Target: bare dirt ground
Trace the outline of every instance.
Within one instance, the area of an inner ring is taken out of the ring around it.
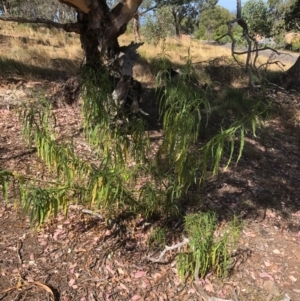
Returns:
[[[23,214],[13,203],[6,204],[1,200],[0,207],[0,300],[78,300],[83,301],[106,300],[209,300],[194,287],[190,281],[182,283],[177,273],[173,253],[167,255],[168,263],[163,265],[149,262],[146,257],[148,253],[147,238],[156,221],[149,226],[143,218],[125,218],[112,225],[108,225],[95,217],[83,214],[79,205],[70,205],[68,216],[59,215],[57,219],[53,219],[37,230],[31,229],[29,225],[29,217]],[[300,96],[298,91],[282,92],[271,91],[269,96],[275,101],[278,114],[270,119],[258,132],[256,137],[247,137],[243,157],[239,163],[220,173],[217,178],[211,178],[204,187],[197,191],[203,202],[194,206],[200,210],[214,209],[225,222],[234,213],[243,220],[244,224],[236,253],[233,273],[228,278],[220,280],[209,274],[200,284],[208,295],[235,301],[300,300]],[[56,87],[50,82],[31,82],[20,79],[0,79],[0,169],[8,169],[29,175],[43,172],[44,166],[33,149],[27,148],[21,136],[21,124],[14,109],[20,102],[28,103],[42,86],[50,95]],[[61,135],[72,134],[77,140],[78,144],[83,150],[86,146],[80,139],[80,105],[55,107],[58,123],[58,131]],[[180,233],[175,233],[169,243],[175,243],[182,239]]]

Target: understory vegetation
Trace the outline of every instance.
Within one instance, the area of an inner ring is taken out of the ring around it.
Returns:
[[[227,276],[230,264],[230,256],[233,252],[241,226],[240,222],[233,214],[231,223],[224,229],[219,229],[219,217],[213,212],[190,213],[182,208],[189,203],[201,202],[197,194],[208,177],[217,175],[220,170],[228,167],[233,162],[238,162],[242,156],[246,135],[252,136],[268,115],[271,106],[261,93],[251,97],[241,90],[233,87],[224,88],[219,92],[213,88],[220,85],[212,81],[206,85],[202,84],[205,71],[201,66],[193,63],[193,58],[188,48],[182,59],[177,76],[171,78],[170,71],[171,60],[167,51],[168,44],[162,44],[159,56],[154,59],[143,58],[151,68],[157,70],[155,80],[151,87],[156,99],[154,103],[155,120],[161,127],[162,135],[158,144],[154,144],[150,129],[149,119],[134,115],[130,116],[121,110],[117,116],[110,114],[118,108],[112,108],[111,93],[112,89],[108,74],[101,70],[97,72],[87,69],[82,69],[82,130],[90,152],[78,153],[72,137],[62,140],[56,136],[56,117],[51,104],[42,93],[37,99],[19,108],[19,115],[23,123],[23,133],[29,148],[35,148],[39,157],[43,160],[48,169],[47,174],[42,177],[20,174],[12,170],[0,170],[0,179],[4,196],[7,202],[14,201],[17,205],[20,199],[22,209],[29,215],[33,226],[39,226],[52,216],[56,216],[62,209],[67,215],[68,205],[77,203],[94,210],[98,210],[108,219],[124,212],[134,215],[140,214],[147,219],[159,218],[165,221],[172,219],[184,219],[183,232],[189,239],[188,247],[177,255],[178,272],[182,276],[203,277],[212,270],[219,276]],[[149,239],[149,246],[154,245],[165,247],[167,227],[156,230]],[[10,60],[0,63],[11,66]],[[102,82],[100,87],[93,83]]]

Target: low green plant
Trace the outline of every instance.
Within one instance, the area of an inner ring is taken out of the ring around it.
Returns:
[[[300,49],[300,37],[298,36],[297,36],[293,38],[291,42],[291,45],[292,51],[298,51],[299,53]]]
[[[166,244],[166,230],[163,228],[159,227],[154,229],[153,229],[150,234],[148,238],[148,245],[151,247],[159,247],[164,248]]]
[[[170,62],[163,46],[162,52],[157,62],[160,69],[157,76],[157,86],[159,90],[158,109],[164,135],[159,150],[153,152],[144,119],[134,116],[129,120],[126,115],[112,100],[111,94],[113,89],[110,75],[102,70],[96,71],[86,68],[81,71],[83,105],[82,106],[84,134],[92,152],[88,154],[76,154],[74,142],[70,137],[59,142],[55,134],[56,121],[50,104],[42,99],[23,108],[20,115],[23,121],[23,133],[29,145],[36,147],[38,155],[48,167],[49,174],[42,179],[32,176],[18,177],[13,172],[3,171],[0,175],[4,194],[7,199],[9,181],[19,183],[22,207],[31,214],[32,224],[39,224],[52,214],[56,215],[60,207],[65,209],[70,202],[100,207],[110,212],[128,210],[148,216],[157,213],[167,216],[179,213],[178,203],[187,193],[191,185],[204,181],[210,169],[216,174],[229,145],[229,159],[227,159],[227,166],[231,161],[238,144],[237,159],[241,156],[244,143],[245,130],[251,125],[254,132],[257,121],[261,116],[261,110],[254,107],[248,112],[237,116],[236,120],[204,143],[199,140],[200,126],[204,125],[201,118],[209,119],[211,108],[206,92],[198,84],[199,76],[189,52],[175,79],[170,76]],[[242,109],[248,105],[242,105]]]
[[[203,278],[209,272],[215,272],[218,277],[227,276],[228,268],[230,261],[230,257],[239,236],[240,230],[240,223],[236,218],[224,228],[222,229],[218,229],[218,221],[215,213],[207,212],[209,213],[200,213],[188,215],[185,218],[185,222],[184,229],[189,240],[188,250],[177,255],[177,269],[182,279],[187,275],[192,275],[196,280],[198,277]]]

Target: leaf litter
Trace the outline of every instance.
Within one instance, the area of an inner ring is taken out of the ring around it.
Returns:
[[[148,249],[147,242],[148,230],[144,231],[142,226],[130,232],[131,223],[127,223],[128,236],[115,235],[100,221],[95,221],[94,216],[84,217],[80,210],[85,209],[77,205],[70,205],[68,217],[60,214],[56,219],[52,219],[39,230],[30,230],[28,218],[1,199],[0,212],[1,223],[0,232],[0,299],[5,301],[17,299],[38,300],[69,300],[202,300],[191,282],[182,284],[175,268],[170,265],[150,263],[144,259]],[[245,252],[240,252],[237,266],[226,282],[214,278],[206,279],[203,285],[206,292],[219,298],[232,298],[232,290],[236,291],[239,301],[264,301],[278,296],[282,300],[300,300],[300,205],[299,201],[300,189],[298,184],[300,176],[299,147],[297,143],[299,135],[299,126],[291,129],[289,124],[278,118],[269,122],[266,126],[269,131],[263,141],[258,141],[264,151],[264,156],[250,154],[246,153],[237,166],[230,168],[216,179],[211,179],[201,195],[211,209],[221,212],[225,221],[225,214],[231,207],[244,219],[245,225],[241,235],[239,249]],[[0,133],[0,161],[1,167],[27,174],[43,173],[42,165],[34,152],[28,151],[20,135],[21,126],[14,111],[1,108]],[[60,137],[71,136],[80,132],[78,120],[80,107],[61,107],[55,110],[58,122],[57,130]],[[78,151],[86,152],[90,149],[78,135]],[[131,248],[124,248],[129,238],[137,243]],[[267,207],[265,203],[277,200],[277,205]],[[291,98],[299,101],[299,95],[292,94]],[[17,244],[22,236],[22,248]],[[180,241],[179,236],[173,241]]]

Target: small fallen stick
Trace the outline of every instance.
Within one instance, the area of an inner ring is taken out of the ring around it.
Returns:
[[[152,262],[159,263],[164,263],[166,262],[162,260],[166,252],[169,251],[176,249],[178,249],[185,245],[189,243],[189,239],[185,237],[184,237],[183,241],[171,246],[166,246],[165,248],[160,254],[158,258],[154,258],[149,256],[147,256],[147,259]]]
[[[94,216],[100,219],[100,220],[104,220],[104,217],[101,215],[91,210],[87,209],[82,209],[81,212],[87,214]]]

